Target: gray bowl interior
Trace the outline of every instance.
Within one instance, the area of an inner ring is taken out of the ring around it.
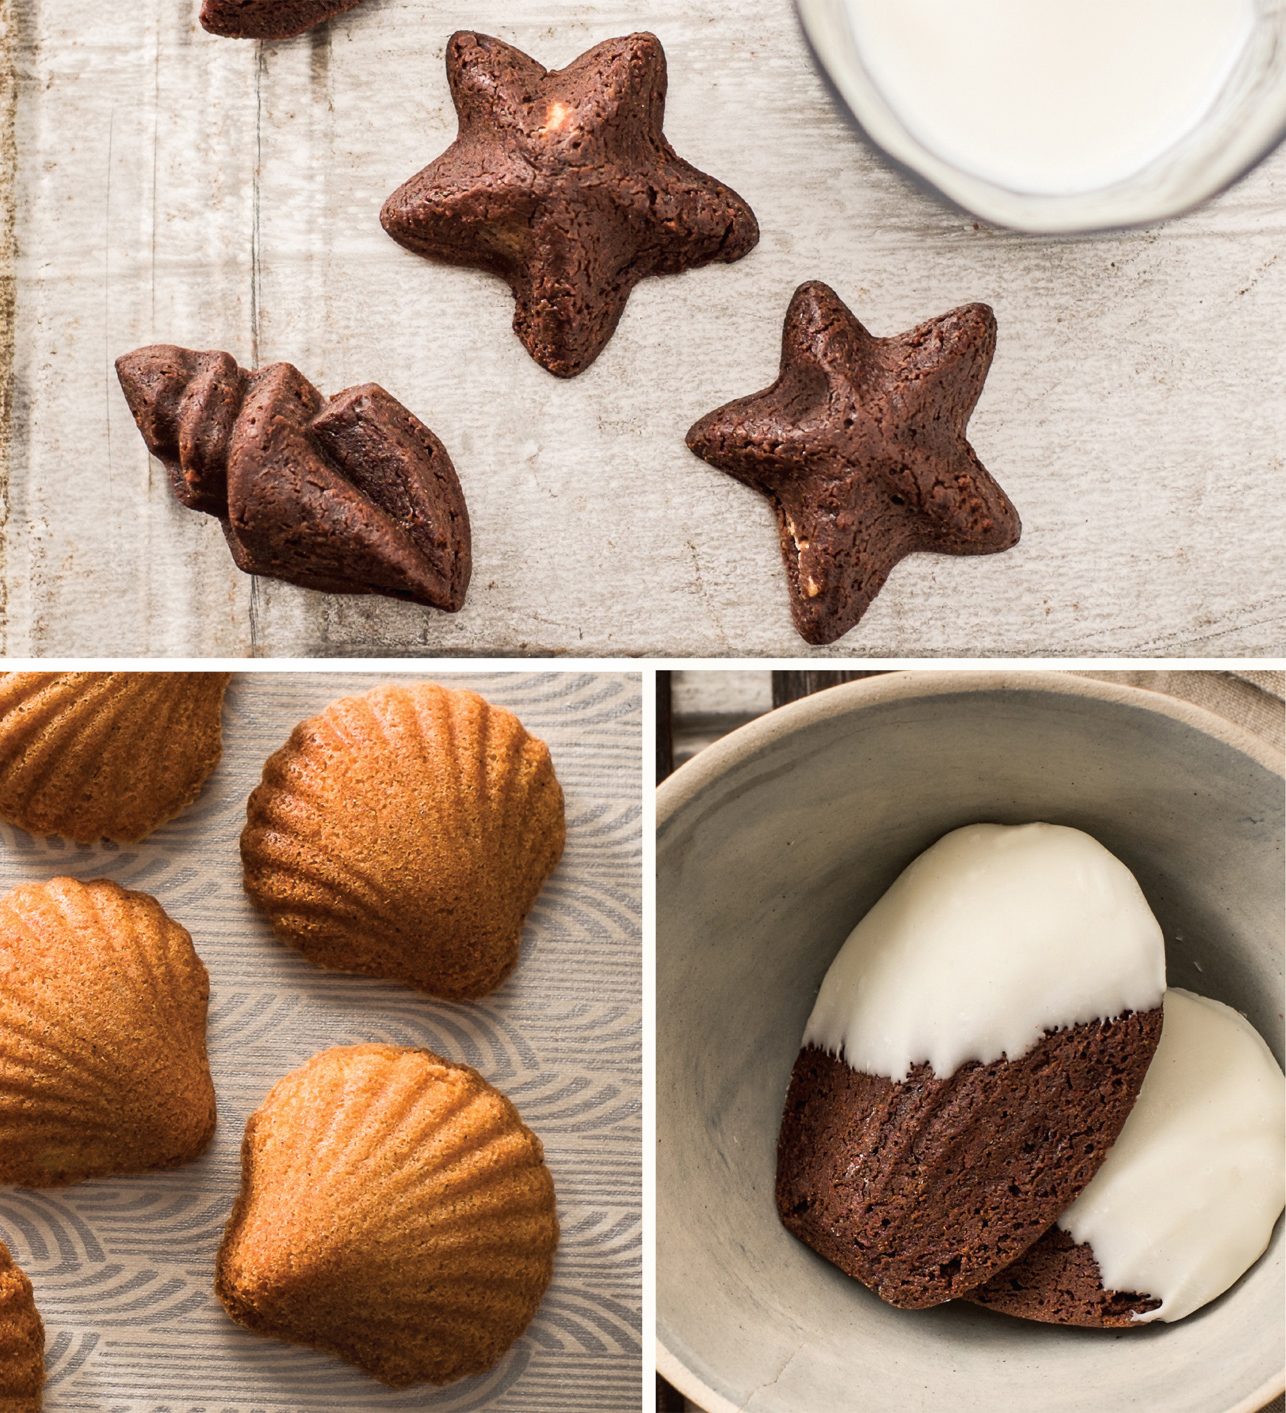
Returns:
[[[716,771],[700,759],[666,784],[659,808],[657,855],[657,1331],[665,1368],[716,1406],[755,1410],[884,1410],[968,1413],[1164,1408],[1169,1413],[1226,1413],[1272,1387],[1283,1366],[1283,1240],[1280,1220],[1268,1252],[1232,1290],[1184,1322],[1127,1332],[1083,1331],[1022,1322],[960,1303],[916,1313],[892,1309],[808,1250],[778,1224],[773,1199],[776,1129],[798,1041],[824,972],[851,927],[912,858],[948,830],[968,822],[1045,820],[1086,829],[1132,868],[1166,933],[1169,981],[1241,1009],[1283,1060],[1283,779],[1266,751],[1245,752],[1203,712],[1170,713],[1153,694],[1045,674],[910,674],[846,687],[756,723],[720,748]]]

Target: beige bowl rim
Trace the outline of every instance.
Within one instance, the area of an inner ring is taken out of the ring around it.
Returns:
[[[841,684],[813,694],[757,718],[704,749],[658,786],[657,828],[734,763],[764,748],[769,743],[808,725],[874,703],[959,692],[1034,689],[1133,706],[1173,718],[1239,750],[1270,771],[1286,778],[1286,756],[1246,729],[1190,702],[1148,689],[1098,680],[1067,672],[1031,669],[941,670],[899,671]],[[656,1341],[656,1371],[683,1394],[710,1413],[741,1413],[737,1406],[707,1386],[674,1355],[659,1336]],[[1259,1388],[1223,1413],[1258,1413],[1275,1397],[1286,1391],[1285,1368]]]

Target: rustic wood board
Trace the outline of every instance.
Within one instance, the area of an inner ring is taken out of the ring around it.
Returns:
[[[156,1413],[160,1409],[258,1413],[508,1410],[514,1413],[626,1413],[639,1408],[642,1371],[641,942],[641,684],[639,674],[512,672],[434,675],[445,686],[471,688],[513,711],[548,744],[566,799],[567,849],[525,924],[519,965],[502,986],[476,1003],[442,1003],[397,983],[322,971],[280,943],[243,893],[238,845],[248,794],[295,724],[339,697],[391,679],[367,674],[260,671],[235,674],[224,704],[224,758],[194,805],[139,844],[79,846],[0,823],[0,890],[57,876],[105,877],[152,894],[188,931],[211,976],[208,1049],[220,1115],[214,1138],[203,1157],[177,1169],[40,1190],[0,1188],[0,1236],[31,1279],[46,1331],[48,1413]],[[527,1331],[490,1372],[441,1389],[391,1390],[335,1357],[254,1334],[230,1322],[213,1292],[215,1255],[240,1182],[240,1148],[245,1122],[277,1080],[323,1048],[373,1041],[423,1047],[473,1066],[510,1096],[543,1143],[556,1188],[562,1233],[552,1284]]]
[[[1286,650],[1286,499],[1281,494],[1286,436],[1286,151],[1203,211],[1162,226],[1107,238],[1055,241],[1000,234],[939,205],[863,147],[812,67],[789,1],[535,0],[518,8],[491,0],[371,0],[309,35],[273,46],[213,38],[195,26],[193,0],[11,0],[7,48],[16,78],[16,285],[3,648],[9,655],[608,654],[716,655],[1279,654]],[[384,236],[376,215],[386,194],[449,145],[456,127],[442,67],[445,39],[459,26],[493,32],[558,67],[598,40],[645,26],[661,35],[671,64],[667,132],[680,153],[741,191],[761,218],[762,244],[744,261],[643,283],[603,357],[582,377],[561,383],[534,365],[510,333],[511,298],[499,280],[418,260]],[[971,428],[976,449],[1018,506],[1026,529],[1015,551],[979,559],[919,556],[899,566],[864,622],[830,650],[809,650],[792,630],[772,514],[763,499],[688,454],[682,436],[697,415],[774,378],[782,315],[793,287],[808,277],[829,281],[876,334],[891,334],[967,300],[992,302],[1001,326],[996,362]],[[456,461],[474,522],[475,572],[467,607],[456,617],[389,600],[321,595],[235,571],[215,522],[178,508],[136,433],[111,369],[116,354],[155,340],[229,349],[246,365],[287,358],[327,391],[378,380],[439,432]]]

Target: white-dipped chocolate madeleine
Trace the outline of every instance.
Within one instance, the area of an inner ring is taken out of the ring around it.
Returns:
[[[1011,1314],[1052,1323],[1121,1328],[1182,1319],[1227,1290],[1263,1254],[1286,1199],[1286,1079],[1267,1045],[1245,1018],[1222,1003],[1173,988],[1166,992],[1161,1040],[1136,1103],[1116,1143],[1092,1181],[1040,1241],[1019,1260],[970,1295],[974,1302]]]
[[[826,974],[794,1068],[779,1137],[776,1200],[784,1226],[891,1304],[916,1309],[959,1297],[1020,1256],[1092,1179],[1135,1101],[1160,1033],[1165,964],[1161,931],[1130,871],[1087,834],[1058,825],[983,825],[954,830],[913,862],[855,928]]]

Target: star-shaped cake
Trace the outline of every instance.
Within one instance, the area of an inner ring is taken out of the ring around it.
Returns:
[[[278,40],[297,36],[328,19],[357,5],[361,0],[204,0],[199,17],[202,27],[210,33],[224,37]]]
[[[608,343],[634,285],[647,275],[672,274],[712,262],[738,260],[756,244],[759,230],[751,209],[735,192],[678,158],[661,132],[667,81],[664,51],[655,35],[641,33],[600,43],[562,70],[550,71],[507,43],[480,34],[459,32],[446,45],[447,75],[460,122],[457,139],[446,152],[388,197],[380,217],[385,230],[404,247],[427,258],[484,269],[507,280],[516,298],[514,329],[534,359],[550,372],[567,378],[584,370]]]
[[[1013,547],[1022,531],[1016,510],[970,447],[964,433],[992,360],[996,334],[995,314],[983,303],[962,306],[891,339],[873,337],[827,285],[811,281],[797,289],[786,314],[779,378],[769,389],[722,406],[699,420],[688,433],[687,445],[699,456],[770,498],[778,519],[795,626],[808,643],[833,643],[858,622],[899,560],[912,553],[986,554]]]

